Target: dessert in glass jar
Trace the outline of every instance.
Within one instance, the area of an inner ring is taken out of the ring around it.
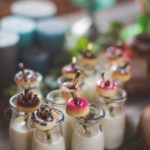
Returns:
[[[37,95],[41,98],[43,97],[42,93],[40,89],[43,78],[43,76],[38,72],[36,72],[30,69],[26,69],[25,70],[24,65],[23,63],[19,63],[19,65],[20,71],[15,74],[14,79],[15,82],[18,87],[19,91],[21,91],[25,89],[25,88],[29,88],[32,89],[33,92],[37,94],[39,94]]]
[[[66,107],[66,102],[67,100],[62,97],[62,91],[58,89],[59,90],[50,91],[52,92],[48,93],[46,102],[47,103],[52,107],[58,109],[62,111],[64,115],[64,121],[62,125],[62,129],[64,136],[65,140],[66,150],[70,150],[71,148],[71,143],[72,133],[74,129],[74,122],[75,124],[74,118],[70,117],[66,112],[65,105]]]
[[[104,110],[94,104],[91,104],[90,107],[89,113],[86,115],[85,116],[76,118],[76,125],[73,136],[72,141],[72,150],[92,150],[90,149],[99,150],[104,150],[104,137],[102,128],[101,124],[104,117]]]
[[[40,107],[41,101],[36,94],[35,94],[27,89],[22,93],[20,93],[16,95],[11,97],[9,102],[12,110],[12,114],[11,118],[9,131],[10,139],[10,143],[12,150],[30,150],[31,148],[31,144],[33,133],[33,128],[32,128],[30,123],[31,121],[31,113]]]
[[[125,126],[126,122],[125,113],[124,104],[127,99],[127,95],[126,91],[122,89],[118,89],[116,95],[111,97],[108,97],[100,96],[100,103],[102,104],[105,111],[105,117],[103,121],[103,127],[105,139],[105,148],[108,149],[116,149],[120,147],[123,142],[125,133]]]
[[[63,135],[61,127],[63,120],[64,122],[64,117],[62,112],[56,109],[52,108],[45,104],[46,105],[42,105],[38,110],[33,113],[31,118],[33,127],[35,127],[35,129],[32,142],[32,149],[30,150],[65,150],[65,144]]]

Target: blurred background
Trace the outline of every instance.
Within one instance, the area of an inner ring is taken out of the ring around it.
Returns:
[[[84,49],[83,45],[78,45],[77,41],[85,35],[85,40],[87,37],[85,34],[92,31],[91,36],[92,38],[92,34],[96,37],[97,30],[101,32],[105,32],[109,30],[110,23],[113,21],[118,20],[127,24],[135,21],[136,17],[136,13],[134,1],[130,0],[103,0],[101,1],[97,0],[93,1],[87,0],[55,0],[51,1],[45,0],[17,0],[19,1],[11,0],[0,0],[0,14],[1,22],[0,31],[1,43],[0,47],[2,50],[0,55],[1,63],[0,67],[1,73],[1,77],[2,81],[0,85],[1,88],[7,88],[13,81],[13,75],[16,71],[18,62],[23,62],[27,68],[30,68],[40,72],[44,75],[54,71],[56,75],[60,72],[56,68],[61,68],[62,65],[69,61],[72,56],[82,49],[80,48]],[[115,27],[120,26],[116,23]],[[121,14],[118,14],[118,11],[121,11]],[[121,17],[125,14],[124,18]],[[57,58],[55,56],[57,52]],[[66,55],[66,57],[61,57]]]
[[[58,9],[58,13],[57,11],[56,15],[62,15],[70,13],[76,12],[82,9],[80,9],[80,8],[74,5],[73,4],[70,0],[52,0],[52,2],[54,2]],[[0,3],[0,9],[1,9],[0,13],[0,17],[1,17],[11,14],[10,9],[11,4],[16,0],[1,0]],[[132,0],[118,0],[118,3],[121,2],[134,1]],[[31,0],[27,0],[29,1]]]
[[[26,68],[29,68],[39,72],[43,75],[43,86],[48,90],[57,88],[57,79],[60,75],[62,66],[70,62],[71,58],[77,55],[84,50],[89,42],[94,42],[94,48],[98,53],[105,52],[108,47],[118,43],[129,46],[130,39],[139,34],[149,34],[150,30],[149,12],[150,12],[149,0],[70,0],[4,0],[0,0],[0,86],[2,95],[11,96],[15,90],[13,78],[18,69],[18,63],[23,62]],[[144,45],[138,47],[146,47],[139,50],[132,48],[131,56],[132,74],[132,78],[129,83],[126,84],[126,88],[129,94],[135,96],[139,91],[141,95],[149,95],[150,84],[146,84],[150,82],[149,76],[150,72],[149,57],[149,35],[141,39]]]

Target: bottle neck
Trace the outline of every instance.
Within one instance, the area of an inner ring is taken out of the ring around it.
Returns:
[[[111,115],[109,116],[113,116],[112,117],[117,115],[123,112],[124,112],[124,106],[125,102],[127,99],[127,95],[125,91],[121,89],[119,89],[115,97],[110,97],[112,98],[106,97],[101,96],[100,99],[100,104],[102,104],[106,114],[106,116]]]
[[[100,127],[105,116],[105,113],[103,109],[99,106],[95,104],[91,104],[90,107],[90,109],[88,115],[84,116],[86,117],[81,117],[76,119],[77,123],[77,127],[81,129],[81,132],[83,132],[87,134],[91,134],[89,133],[92,132],[92,131],[97,129],[99,132]]]
[[[49,143],[49,144],[54,142],[58,140],[58,139],[63,137],[62,129],[61,126],[57,125],[59,126],[57,126],[54,128],[50,130],[44,131],[43,131],[36,129],[35,131],[34,138],[35,138],[39,139],[37,140],[44,143]]]
[[[101,122],[97,123],[90,125],[92,124],[81,124],[77,119],[75,132],[78,134],[80,134],[80,135],[89,137],[94,136],[103,132],[102,129],[102,123]]]

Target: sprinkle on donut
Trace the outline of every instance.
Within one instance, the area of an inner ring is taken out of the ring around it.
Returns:
[[[31,118],[33,123],[33,127],[34,126],[38,129],[42,131],[46,131],[51,129],[56,125],[58,118],[58,116],[56,112],[48,106],[46,105],[42,105],[40,108],[33,113],[32,112],[32,116]]]

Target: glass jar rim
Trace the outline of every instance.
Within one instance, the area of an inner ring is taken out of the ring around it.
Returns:
[[[105,116],[105,112],[103,108],[98,104],[93,103],[91,104],[90,105],[90,110],[89,114],[83,117],[76,118],[80,124],[86,125],[89,126],[100,124],[101,124],[101,123]],[[91,115],[90,113],[91,111]],[[95,113],[97,114],[94,114]]]
[[[109,97],[99,96],[105,99],[110,99],[112,103],[121,103],[126,101],[127,99],[127,93],[123,88],[122,90],[121,88],[117,90],[117,94],[116,95],[112,97]]]
[[[57,90],[54,90],[48,93],[46,97],[46,103],[50,103],[54,105],[63,106],[65,105],[67,101],[61,96],[61,90],[59,89],[55,89]],[[62,99],[62,103],[60,103],[60,100],[58,104],[56,99],[56,102],[54,99],[56,98],[54,96],[56,95]]]
[[[35,73],[37,77],[37,81],[40,82],[43,80],[43,75],[41,73],[37,72],[35,72]]]
[[[17,109],[16,104],[16,100],[17,96],[21,93],[17,93],[19,94],[16,94],[11,97],[10,97],[9,101],[9,105],[11,108],[12,109]]]
[[[71,80],[73,79],[69,78],[63,76],[60,76],[57,80],[58,85],[61,87],[64,82],[68,82],[73,81]]]

